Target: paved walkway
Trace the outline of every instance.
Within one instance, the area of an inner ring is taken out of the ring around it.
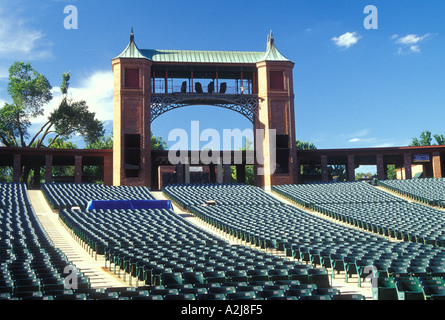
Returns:
[[[64,252],[68,259],[83,273],[90,278],[91,288],[126,287],[130,285],[122,279],[110,272],[105,267],[104,255],[98,255],[97,258],[91,255],[75,238],[59,220],[57,212],[53,212],[46,200],[41,190],[28,190],[29,197],[32,205],[40,222],[55,246]]]

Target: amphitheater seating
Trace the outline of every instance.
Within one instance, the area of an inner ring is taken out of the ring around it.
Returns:
[[[30,204],[24,184],[8,183],[1,183],[0,188],[1,205],[0,212],[0,293],[4,296],[0,298],[10,300],[53,300],[55,296],[63,296],[72,292],[66,292],[65,280],[70,270],[75,270],[75,266],[72,262],[68,261],[66,257],[60,250],[55,248],[40,224]],[[89,287],[89,279],[78,270],[78,279],[79,287]]]
[[[194,184],[176,185],[172,184],[163,188],[163,192],[173,200],[181,207],[185,209],[193,205],[201,205],[205,204],[209,201],[213,201],[218,205],[249,205],[253,204],[258,205],[277,205],[282,203],[271,196],[266,194],[260,189],[253,186],[242,184]]]
[[[382,191],[367,183],[348,183],[277,186],[272,188],[293,201],[309,208],[317,210],[338,220],[349,223],[364,230],[362,231],[334,223],[282,203],[266,202],[269,196],[258,188],[255,194],[255,198],[243,197],[242,186],[220,186],[220,191],[230,195],[230,201],[225,202],[224,197],[211,192],[217,187],[206,185],[171,186],[163,191],[181,205],[203,220],[233,236],[262,247],[283,250],[286,256],[295,258],[309,265],[319,265],[324,268],[331,268],[333,278],[336,272],[345,271],[345,281],[354,274],[358,276],[360,285],[363,280],[369,276],[369,271],[375,270],[375,277],[391,277],[389,278],[431,276],[434,269],[438,276],[443,270],[443,263],[440,259],[444,253],[440,240],[442,215],[436,210],[412,203]],[[409,298],[413,294],[400,291],[399,295],[385,293],[385,287],[374,296],[385,299],[397,297],[401,299]],[[213,205],[206,205],[206,201],[217,197],[224,199]],[[193,193],[185,191],[199,190],[199,194],[210,195],[202,198],[195,197]],[[387,241],[386,235],[398,238],[398,242]],[[361,215],[358,209],[364,209]]]
[[[196,287],[205,284],[216,284],[219,289],[212,289],[209,293],[225,294],[225,299],[246,298],[243,285],[251,285],[260,281],[276,284],[281,281],[290,281],[293,269],[306,268],[306,282],[317,283],[319,288],[329,286],[327,274],[310,267],[293,262],[253,249],[242,246],[233,246],[189,224],[170,210],[81,210],[65,209],[60,212],[62,220],[69,221],[66,225],[84,225],[84,232],[88,228],[92,233],[86,234],[86,238],[95,236],[104,240],[104,252],[108,268],[115,273],[118,268],[137,278],[143,285],[181,288],[183,292],[197,296],[206,293]],[[276,298],[277,294],[255,292],[255,298]],[[174,293],[159,290],[156,294],[165,297]],[[293,280],[293,285],[300,284],[300,281]],[[188,286],[186,291],[184,286]]]
[[[341,183],[323,183],[308,185],[295,185],[273,186],[274,190],[289,199],[337,220],[348,223],[365,230],[396,238],[399,240],[410,241],[426,244],[445,246],[445,222],[442,211],[416,203],[412,203],[380,190],[366,183],[360,182],[345,182]]]
[[[424,178],[420,179],[398,180],[382,180],[377,182],[379,185],[402,195],[424,203],[441,207],[445,207],[445,178]]]
[[[0,285],[0,294],[7,299],[57,299],[183,300],[194,299],[211,300],[234,299],[301,300],[317,300],[364,299],[359,295],[344,295],[330,287],[327,269],[332,269],[332,276],[341,271],[345,271],[345,282],[351,275],[357,275],[360,283],[366,278],[371,267],[379,281],[373,293],[377,299],[442,299],[445,270],[445,250],[440,245],[440,227],[431,226],[429,219],[423,220],[416,212],[425,209],[363,183],[337,184],[329,197],[329,184],[313,186],[293,192],[294,185],[276,191],[305,206],[365,230],[352,228],[332,222],[281,202],[258,188],[241,184],[229,185],[170,185],[163,190],[175,203],[194,213],[197,217],[237,238],[264,249],[275,249],[283,251],[287,257],[298,259],[290,261],[250,247],[232,245],[189,223],[169,209],[136,209],[129,210],[87,209],[87,203],[92,199],[121,199],[123,194],[126,199],[155,199],[146,189],[104,189],[90,185],[49,184],[44,186],[44,192],[66,225],[93,250],[105,256],[105,265],[110,271],[133,276],[138,283],[135,289],[91,289],[85,281],[83,288],[66,291],[56,279],[46,280],[46,290],[42,291],[42,281],[36,283],[34,274],[26,271],[27,277],[17,284],[16,292],[6,289],[11,282],[7,276]],[[40,289],[30,294],[21,294],[29,288],[38,284]],[[400,214],[403,218],[393,222],[389,219]],[[384,236],[393,236],[400,241],[390,241]],[[427,213],[428,217],[437,214],[434,210]]]
[[[374,245],[372,251],[361,249],[353,254],[331,255],[331,266],[346,270],[346,282],[348,274],[358,274],[360,280],[366,277],[365,268],[375,271],[377,284],[373,289],[373,297],[380,300],[391,299],[407,300],[412,299],[431,299],[437,295],[437,299],[441,298],[441,290],[440,286],[431,290],[418,281],[423,277],[443,277],[445,264],[442,258],[444,254],[444,218],[442,211],[420,204],[407,201],[378,189],[366,183],[358,182],[348,182],[344,183],[322,183],[310,185],[289,185],[272,187],[276,192],[301,205],[319,212],[331,218],[348,223],[356,227],[384,236],[395,238],[400,242],[382,243]],[[417,184],[414,180],[407,182],[394,182],[394,185],[415,185],[420,188],[420,185],[444,183],[440,179]],[[343,258],[343,266],[340,265]]]
[[[326,270],[281,258],[258,250],[243,246],[234,246],[189,223],[169,209],[87,209],[85,199],[91,199],[96,193],[88,194],[89,186],[83,186],[83,196],[70,199],[69,184],[52,185],[44,190],[50,199],[49,188],[54,196],[60,195],[64,202],[59,202],[59,217],[84,242],[93,250],[100,254],[104,254],[107,269],[116,273],[123,272],[136,278],[137,284],[136,290],[143,293],[130,292],[107,294],[103,292],[75,292],[79,294],[86,294],[87,299],[199,299],[297,299],[287,293],[296,286],[312,284],[305,289],[310,296],[315,289],[330,287]],[[217,188],[206,194],[203,190],[190,190],[186,192],[195,203],[205,203],[209,200],[214,200],[218,203],[229,203],[236,193],[245,197],[245,205],[259,201],[265,206],[283,205],[272,196],[264,198],[259,189],[243,185],[236,185],[231,196],[226,194],[231,189],[226,186],[225,190]],[[274,241],[265,238],[259,240],[265,246],[275,246]],[[341,294],[336,291],[329,294],[336,295]],[[192,203],[182,202],[185,207]],[[198,200],[194,199],[195,195],[202,197]],[[111,195],[113,190],[108,190]]]

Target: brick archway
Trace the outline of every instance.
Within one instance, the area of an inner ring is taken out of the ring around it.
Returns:
[[[114,110],[113,185],[151,185],[151,162],[150,137],[152,121],[162,114],[170,110],[186,106],[210,104],[236,111],[250,120],[253,124],[254,133],[258,129],[265,133],[261,138],[261,162],[255,162],[255,172],[263,172],[255,175],[255,185],[267,188],[274,184],[296,183],[296,163],[293,79],[292,71],[294,64],[277,50],[272,33],[268,36],[266,51],[210,51],[139,49],[134,40],[133,31],[130,36],[130,42],[122,53],[112,60],[114,79]],[[277,166],[280,170],[274,171]],[[272,150],[273,145],[277,146]]]

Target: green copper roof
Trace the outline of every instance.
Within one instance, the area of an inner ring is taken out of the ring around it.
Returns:
[[[253,64],[262,61],[290,61],[279,52],[275,46],[272,34],[271,32],[268,38],[266,51],[213,51],[191,50],[167,50],[145,49],[139,49],[134,41],[133,29],[130,38],[130,42],[122,53],[115,58],[144,58],[156,62],[187,63],[214,63],[221,64],[226,63],[249,64]]]
[[[147,58],[156,62],[174,62],[197,63],[255,63],[259,61],[264,54],[264,52],[251,52],[229,51],[207,51],[185,50],[141,50],[141,53]]]

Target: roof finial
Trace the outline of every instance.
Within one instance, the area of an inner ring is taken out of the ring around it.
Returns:
[[[134,36],[133,27],[131,27],[130,42],[134,42]]]
[[[272,31],[271,29],[267,37],[267,50],[270,50],[274,45],[274,40]]]

